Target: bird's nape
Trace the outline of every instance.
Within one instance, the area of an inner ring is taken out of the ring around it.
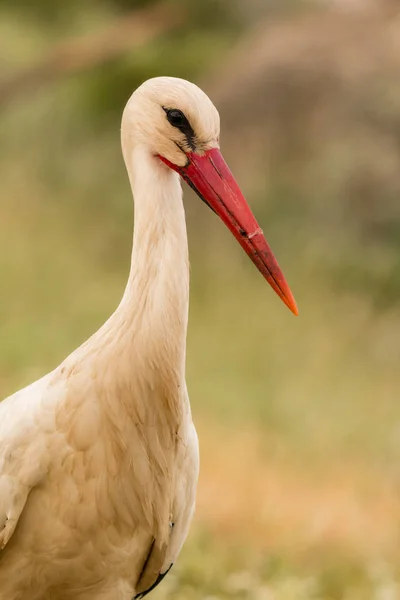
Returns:
[[[298,309],[295,300],[275,257],[266,240],[262,231],[244,197],[237,183],[218,148],[213,148],[200,155],[194,152],[187,153],[188,163],[182,167],[175,165],[161,155],[160,158],[166,165],[178,172],[181,176],[196,193],[221,219],[233,234],[247,254],[277,294],[293,313],[298,316]]]

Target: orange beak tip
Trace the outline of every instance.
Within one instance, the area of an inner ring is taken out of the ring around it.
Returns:
[[[187,153],[187,162],[185,166],[179,167],[163,157],[159,157],[165,164],[177,172],[209,207],[218,215],[234,236],[258,269],[274,290],[295,316],[299,314],[296,302],[277,262],[264,236],[262,231],[233,176],[223,158],[218,148],[211,148],[201,155],[191,152]]]
[[[282,299],[289,309],[295,316],[299,316],[299,312],[296,301],[295,300],[292,294],[291,293],[286,295],[282,298]]]

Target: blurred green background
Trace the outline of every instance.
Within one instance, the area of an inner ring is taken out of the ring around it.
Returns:
[[[149,76],[172,75],[191,79],[203,87],[220,110],[222,123],[221,148],[265,231],[297,300],[301,316],[294,318],[266,284],[222,225],[188,189],[185,196],[192,269],[187,381],[200,436],[202,469],[195,522],[177,566],[152,597],[179,600],[233,598],[264,600],[394,600],[400,597],[400,483],[397,458],[400,454],[400,222],[400,10],[396,1],[202,0],[185,1],[61,0],[0,0],[0,196],[0,390],[3,397],[54,367],[105,320],[119,302],[128,273],[132,235],[132,200],[120,150],[119,131],[122,110],[133,89]]]

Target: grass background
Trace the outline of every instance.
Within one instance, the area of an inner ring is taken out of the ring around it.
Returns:
[[[214,97],[223,118],[222,148],[266,232],[299,304],[300,317],[295,319],[277,299],[218,221],[189,191],[184,190],[192,268],[187,380],[201,445],[201,474],[196,518],[178,564],[152,597],[196,599],[238,598],[264,600],[393,600],[400,598],[399,497],[400,410],[398,404],[400,344],[399,172],[400,98],[396,70],[399,19],[390,2],[362,4],[352,10],[301,2],[261,3],[252,0],[244,11],[242,3],[193,2],[184,25],[102,66],[18,93],[2,109],[0,119],[0,315],[0,389],[3,397],[52,368],[108,318],[117,305],[127,277],[132,236],[132,201],[119,147],[119,118],[128,95],[145,77],[165,73],[193,78]],[[147,3],[102,2],[37,3],[35,10],[22,0],[14,5],[0,4],[0,48],[3,59],[3,82],[51,54],[61,41],[93,33]],[[184,11],[183,3],[169,2],[171,11]]]

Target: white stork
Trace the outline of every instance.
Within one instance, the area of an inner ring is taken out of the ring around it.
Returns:
[[[134,92],[125,109],[122,122],[122,150],[135,201],[133,250],[129,278],[121,303],[104,325],[52,372],[0,403],[0,600],[128,600],[140,598],[156,586],[175,561],[185,539],[194,510],[199,461],[197,436],[192,420],[185,380],[185,364],[189,282],[187,235],[180,180],[181,176],[224,222],[285,304],[297,315],[296,304],[264,236],[219,151],[219,114],[210,100],[198,87],[184,80],[162,77],[147,81]]]

